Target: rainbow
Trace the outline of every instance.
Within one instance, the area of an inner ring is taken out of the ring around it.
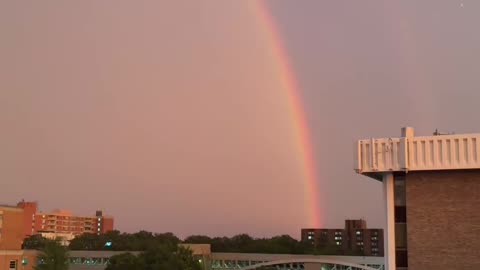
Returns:
[[[289,62],[288,56],[282,42],[281,37],[277,28],[275,22],[264,1],[256,0],[247,2],[251,4],[252,11],[259,20],[262,30],[267,38],[268,46],[271,50],[277,68],[278,76],[281,80],[281,84],[286,91],[291,119],[295,131],[296,143],[299,150],[299,154],[302,158],[303,170],[303,176],[305,184],[305,202],[307,214],[309,217],[309,226],[320,227],[320,216],[319,201],[317,181],[317,172],[313,152],[313,148],[310,136],[310,132],[303,107],[300,91],[293,71]]]

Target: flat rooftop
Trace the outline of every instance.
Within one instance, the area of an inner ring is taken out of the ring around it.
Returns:
[[[480,169],[480,134],[436,135],[415,137],[413,128],[408,127],[402,129],[401,137],[385,138],[375,138],[359,140],[355,143],[354,164],[354,170],[358,173],[380,180],[383,173],[390,172],[449,170]]]

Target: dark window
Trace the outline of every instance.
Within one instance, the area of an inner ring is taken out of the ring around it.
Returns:
[[[407,225],[404,223],[399,223],[395,224],[395,246],[398,248],[403,249],[407,248]]]
[[[406,223],[407,221],[406,207],[404,206],[395,206],[395,222],[398,223]]]
[[[405,250],[396,250],[396,266],[399,267],[408,267],[408,258],[407,251]]]
[[[397,176],[395,177],[394,186],[394,197],[395,205],[398,206],[405,206],[406,204],[406,197],[405,178],[401,176]]]

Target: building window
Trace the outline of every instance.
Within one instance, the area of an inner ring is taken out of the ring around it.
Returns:
[[[395,222],[398,223],[406,223],[407,221],[407,219],[406,206],[395,206],[395,212],[394,210],[395,218]]]
[[[399,267],[408,267],[408,258],[407,251],[405,250],[396,250],[396,266]]]
[[[356,231],[357,236],[358,235],[361,235],[361,231]]]
[[[341,242],[337,241],[336,244],[337,245],[341,245]]]
[[[313,238],[312,235],[309,235],[308,238],[310,240]]]
[[[395,244],[397,249],[406,249],[407,247],[407,227],[405,223],[399,223],[395,224]]]
[[[406,204],[406,192],[405,177],[400,176],[396,176],[395,178],[394,185],[394,204],[397,206],[405,206]]]
[[[375,237],[371,237],[371,240],[377,240],[379,238]]]
[[[13,270],[17,269],[17,261],[15,260],[10,260],[9,265],[9,270]]]

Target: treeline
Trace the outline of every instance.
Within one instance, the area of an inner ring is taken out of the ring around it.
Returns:
[[[183,241],[171,233],[154,233],[143,231],[135,233],[121,233],[118,231],[112,231],[105,234],[95,235],[97,234],[83,234],[70,241],[69,250],[104,250],[127,251],[142,251],[160,244],[174,246],[181,243],[196,244],[210,244],[212,252],[228,252],[251,253],[293,254],[301,254],[313,252],[312,246],[297,240],[287,235],[273,237],[271,238],[254,238],[246,234],[243,234],[231,237],[217,237],[211,238],[207,236],[197,235],[187,237]]]
[[[160,242],[152,241],[145,249],[138,253],[134,254],[126,252],[112,256],[106,268],[106,270],[179,270],[200,270],[205,269],[201,260],[193,255],[192,251],[185,248],[172,242]],[[40,250],[37,256],[37,262],[33,269],[37,270],[68,270],[70,267],[69,252],[69,248],[62,246],[60,241],[44,239],[40,234],[26,238],[23,244],[24,248]],[[101,237],[94,239],[93,235],[83,235],[84,240],[91,243],[101,241]],[[165,239],[171,238],[171,234],[166,234]],[[136,236],[145,236],[144,232]],[[88,247],[93,247],[93,244]],[[157,240],[162,237],[158,237]]]
[[[288,235],[277,236],[270,238],[254,238],[246,234],[240,234],[230,238],[226,237],[217,237],[211,238],[207,236],[196,235],[187,237],[184,241],[184,243],[199,244],[204,243],[211,244],[212,252],[225,252],[248,253],[259,253],[282,254],[306,254],[315,252],[311,244],[300,242]]]
[[[124,251],[144,251],[161,245],[173,248],[181,243],[196,244],[210,244],[212,252],[260,253],[273,254],[304,254],[327,255],[363,255],[358,252],[350,252],[346,253],[337,246],[324,247],[320,249],[316,248],[310,243],[299,241],[287,235],[277,236],[270,238],[254,238],[246,234],[242,234],[231,237],[211,237],[200,235],[189,236],[183,240],[180,239],[172,233],[153,233],[145,231],[141,231],[136,233],[121,233],[118,231],[112,231],[105,234],[83,234],[78,236],[71,241],[68,248],[71,250],[101,250]],[[42,236],[33,236],[24,240],[24,249],[37,249],[42,246]]]

